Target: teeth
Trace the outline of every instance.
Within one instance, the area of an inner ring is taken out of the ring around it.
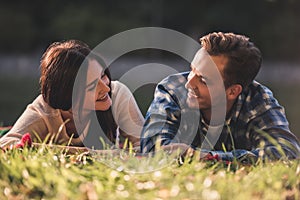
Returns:
[[[188,93],[191,97],[192,96],[196,98],[200,97],[199,96],[195,94],[195,92],[191,90],[190,89]]]
[[[107,95],[106,94],[104,95],[100,98],[98,99],[101,100],[105,99]]]

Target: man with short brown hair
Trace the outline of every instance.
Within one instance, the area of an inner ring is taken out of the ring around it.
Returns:
[[[246,157],[256,158],[260,156],[271,159],[278,159],[284,156],[291,159],[299,157],[300,147],[298,139],[289,129],[289,125],[282,106],[277,101],[269,89],[254,80],[259,71],[262,61],[261,51],[245,36],[231,33],[214,32],[204,36],[200,39],[202,48],[196,54],[191,64],[191,71],[172,75],[161,81],[156,87],[154,99],[146,115],[146,119],[141,137],[141,151],[145,153],[155,151],[155,144],[165,146],[176,144],[183,144],[195,150],[200,149],[210,155],[215,155],[219,158],[225,160],[242,159]]]

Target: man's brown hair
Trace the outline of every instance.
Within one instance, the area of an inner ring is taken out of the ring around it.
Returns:
[[[262,58],[260,50],[250,41],[248,37],[232,33],[215,32],[204,36],[200,38],[200,42],[202,46],[210,55],[214,56],[223,55],[228,58],[228,62],[224,68],[223,75],[224,80],[224,84],[226,88],[234,84],[239,84],[244,87],[248,86],[254,79],[258,73],[262,62]]]

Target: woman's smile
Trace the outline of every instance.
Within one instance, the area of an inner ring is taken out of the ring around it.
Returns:
[[[99,99],[95,100],[99,102],[100,101],[106,101],[108,98],[108,94],[107,93],[103,95],[97,98]]]

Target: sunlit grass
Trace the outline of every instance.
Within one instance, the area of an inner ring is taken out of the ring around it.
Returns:
[[[300,164],[299,160],[290,161],[260,162],[255,165],[244,166],[240,165],[229,166],[219,162],[200,162],[195,160],[183,162],[179,165],[175,158],[171,156],[159,154],[149,157],[137,157],[133,154],[127,154],[121,151],[119,155],[98,157],[92,154],[81,154],[69,155],[62,151],[48,148],[44,145],[34,149],[15,150],[0,153],[0,196],[10,199],[113,199],[228,199],[300,199]],[[108,168],[108,163],[115,164]]]

